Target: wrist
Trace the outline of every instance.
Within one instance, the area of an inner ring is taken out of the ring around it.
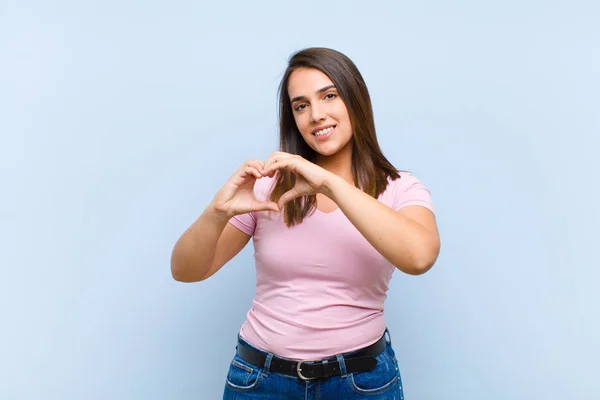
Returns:
[[[324,181],[321,191],[321,193],[335,201],[334,197],[340,184],[346,183],[342,178],[337,175],[333,173],[328,173]]]
[[[221,222],[227,222],[234,216],[229,214],[224,210],[223,210],[214,203],[210,203],[208,207],[206,208],[204,213],[206,217],[213,221],[217,223]]]

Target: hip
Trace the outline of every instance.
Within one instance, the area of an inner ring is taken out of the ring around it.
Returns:
[[[232,360],[227,374],[223,399],[265,399],[269,398],[286,399],[317,399],[321,400],[334,399],[389,399],[404,400],[401,376],[396,355],[391,343],[391,338],[387,329],[382,338],[372,345],[364,348],[314,361],[299,361],[285,358],[273,353],[262,351],[239,336],[237,350]]]

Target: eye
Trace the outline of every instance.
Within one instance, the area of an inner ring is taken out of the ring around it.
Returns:
[[[334,93],[330,93],[326,95],[325,98],[330,99],[332,99],[338,96]]]
[[[301,104],[297,106],[293,109],[298,112],[302,110],[306,107],[306,104]]]

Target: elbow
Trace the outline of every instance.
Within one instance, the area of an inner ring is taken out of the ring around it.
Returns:
[[[408,264],[404,268],[400,268],[397,264],[396,266],[401,270],[411,275],[415,275],[415,276],[424,274],[430,270],[434,265],[437,260],[440,250],[440,243],[438,239],[417,253]]]
[[[182,282],[190,282],[190,279],[181,270],[181,268],[177,268],[179,267],[171,263],[171,273],[172,277],[175,281]]]
[[[179,260],[174,251],[171,257],[171,261],[170,266],[172,278],[176,281],[185,283],[189,283],[201,281],[207,278],[206,277],[193,272],[195,268],[192,268],[181,260]]]
[[[202,281],[207,278],[203,276],[198,276],[186,272],[186,269],[176,266],[172,264],[171,267],[171,272],[172,278],[176,281],[186,283],[190,283]]]
[[[172,277],[175,281],[182,282],[188,282],[189,280],[184,272],[185,270],[182,266],[173,260],[171,260],[171,273]]]
[[[184,273],[185,269],[180,261],[177,256],[176,247],[171,254],[170,267],[172,277],[175,281],[182,282],[186,282],[186,274]]]
[[[420,275],[424,274],[430,270],[433,266],[435,262],[436,261],[432,261],[425,259],[421,260],[423,261],[416,262],[411,265],[405,272],[411,275],[417,276]]]
[[[424,274],[432,268],[434,264],[434,262],[424,257],[419,259],[415,258],[409,261],[405,260],[394,262],[393,265],[399,270],[410,275],[416,276]]]

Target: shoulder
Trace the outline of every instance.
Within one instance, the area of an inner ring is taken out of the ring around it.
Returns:
[[[389,176],[388,177],[388,182],[392,185],[405,185],[416,182],[420,182],[420,180],[410,172],[408,171],[399,171],[400,178],[396,178]]]
[[[416,185],[420,186],[425,187],[422,181],[410,172],[406,171],[402,171],[398,173],[400,174],[399,178],[389,177],[387,178],[388,182],[388,186],[385,192],[403,191],[408,189],[412,186]]]
[[[408,205],[419,205],[427,207],[433,211],[433,205],[430,191],[421,180],[409,172],[402,171],[399,178],[388,177],[388,186],[380,197],[381,201],[397,210]]]

